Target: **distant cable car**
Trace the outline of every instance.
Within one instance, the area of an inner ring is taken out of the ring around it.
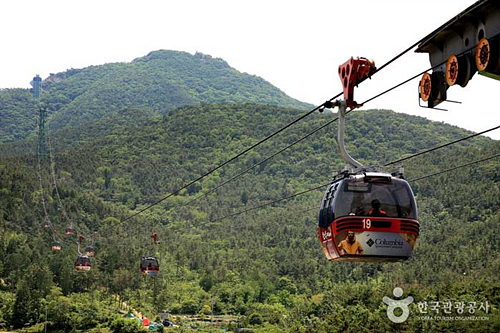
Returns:
[[[69,227],[70,228],[66,228],[65,233],[65,235],[72,235],[76,232],[75,231],[73,228]]]
[[[159,271],[159,263],[158,259],[154,256],[144,256],[146,257],[142,257],[141,262],[140,269],[142,274],[145,275],[157,275]]]
[[[90,257],[94,257],[95,255],[95,251],[93,247],[91,246],[87,246],[85,249],[84,254]]]
[[[44,227],[45,229],[49,229],[50,227],[51,222],[50,221],[47,217],[44,223]]]
[[[91,262],[89,256],[85,255],[79,255],[75,262],[74,268],[75,266],[75,271],[80,272],[85,272],[90,271],[91,267]]]
[[[53,243],[52,241],[51,248],[53,252],[57,252],[61,250],[62,246],[61,246],[60,242],[54,241]]]
[[[352,171],[346,170],[336,175],[327,189],[322,200],[319,215],[318,235],[324,254],[328,260],[333,261],[387,262],[404,260],[410,257],[419,234],[419,223],[417,219],[417,209],[413,193],[409,185],[402,177],[402,173],[392,174],[365,167],[349,155],[345,148],[344,140],[345,115],[348,104],[353,109],[357,107],[357,103],[353,101],[351,92],[351,101],[342,100],[333,102],[325,106],[330,108],[338,105],[338,143],[341,157],[355,169]],[[348,84],[357,84],[355,80]]]

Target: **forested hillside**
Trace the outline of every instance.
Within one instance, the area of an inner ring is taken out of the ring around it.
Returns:
[[[232,163],[136,217],[123,221],[134,212],[158,200],[238,153],[302,114],[299,109],[249,103],[245,104],[203,104],[182,107],[160,115],[154,106],[122,105],[99,120],[77,127],[51,131],[52,152],[59,192],[69,217],[84,234],[95,234],[96,255],[91,272],[76,274],[72,266],[76,256],[76,239],[66,235],[61,253],[50,252],[51,233],[43,229],[42,193],[37,179],[34,141],[30,140],[0,145],[0,241],[0,328],[31,326],[42,332],[45,304],[49,306],[49,328],[53,331],[125,332],[122,321],[113,312],[113,296],[118,294],[130,304],[153,318],[160,312],[168,311],[174,314],[229,314],[240,318],[228,328],[250,327],[256,332],[496,332],[500,330],[500,280],[500,237],[497,232],[500,221],[500,158],[412,182],[416,178],[500,153],[500,142],[484,138],[476,138],[404,162],[406,177],[413,186],[419,208],[421,233],[412,259],[404,263],[380,264],[331,263],[325,259],[317,238],[317,214],[322,191],[317,191],[229,218],[224,216],[328,182],[334,171],[343,168],[335,143],[336,125],[331,125],[223,187],[191,202],[195,198],[329,121],[331,113],[315,114]],[[469,135],[467,131],[455,127],[385,110],[355,111],[348,116],[347,145],[352,155],[369,165],[379,165]],[[387,318],[383,296],[391,296],[395,286],[400,286],[417,301],[438,301],[489,302],[489,312],[476,311],[477,316],[488,316],[488,321],[419,321],[417,304],[411,306],[412,315],[404,324],[393,324]],[[42,185],[51,221],[60,232],[68,226],[68,220],[61,216],[47,161],[42,163]],[[140,256],[156,253],[161,263],[160,276],[142,277],[139,271]],[[149,237],[153,231],[158,233],[160,244],[153,248]],[[62,114],[52,116],[54,122],[64,119]],[[208,326],[203,331],[217,330]]]
[[[184,52],[160,50],[150,53],[146,56],[138,58],[129,63],[117,63],[86,67],[82,69],[70,69],[65,72],[52,74],[42,82],[43,93],[42,100],[46,104],[53,119],[52,127],[61,128],[74,126],[98,119],[106,114],[122,110],[125,108],[146,107],[161,114],[165,114],[178,107],[185,105],[194,105],[202,103],[239,103],[250,102],[303,108],[309,106],[290,97],[260,77],[243,73],[229,66],[224,60],[200,53],[194,55]],[[0,89],[0,142],[8,142],[26,138],[34,127],[33,115],[35,110],[29,89]]]

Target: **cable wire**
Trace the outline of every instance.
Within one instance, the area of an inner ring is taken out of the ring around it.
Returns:
[[[392,165],[401,161],[410,159],[445,147],[467,140],[477,136],[494,130],[500,128],[500,126],[496,126],[487,130],[456,140],[447,143],[418,153],[386,164],[384,166]],[[274,203],[282,201],[289,198],[287,197],[256,207],[245,210],[248,211],[263,207]],[[500,155],[500,154],[484,159],[465,165],[465,166],[484,161],[491,159]],[[431,175],[422,177],[417,179],[409,180],[410,181],[417,181],[435,175],[440,174],[438,173]],[[318,188],[315,188],[310,190],[306,190],[304,193],[309,192]],[[452,168],[445,171],[445,172],[457,169],[458,168]],[[295,195],[289,196],[294,197],[303,193],[300,193]],[[233,217],[231,215],[223,218]],[[211,222],[219,221],[220,219],[215,220]],[[320,188],[325,186],[326,185],[321,185]]]
[[[194,180],[183,186],[179,189],[167,195],[155,202],[120,221],[123,222],[132,218],[153,207],[159,204],[167,199],[172,196],[178,194],[182,190],[197,182],[219,169],[243,155],[252,149],[263,143],[311,114],[317,110],[321,109],[326,104],[332,101],[342,95],[344,93],[339,93],[327,101],[311,110],[307,113],[293,121],[267,137],[236,155],[230,159],[211,170]],[[371,77],[385,68],[415,47],[422,42],[426,38],[424,37],[391,59],[379,68],[367,78],[371,78]],[[358,84],[366,80],[366,78],[359,82]]]
[[[62,202],[59,192],[57,184],[57,181],[55,173],[55,163],[52,157],[52,148],[50,132],[50,121],[47,126],[48,131],[47,132],[48,155],[50,165],[52,174],[53,184],[54,187],[56,192],[56,196],[58,201],[58,209],[59,207],[61,213],[66,219],[69,223],[69,228],[73,229],[73,222],[70,218]]]
[[[494,127],[484,131],[468,136],[436,147],[429,149],[423,151],[407,157],[402,158],[397,160],[383,165],[384,167],[388,166],[407,160],[424,154],[430,152],[449,146],[472,138],[489,132],[497,129],[500,128],[500,124],[499,126]]]
[[[319,131],[323,129],[337,120],[338,120],[338,117],[332,120],[331,120],[310,132],[305,136],[300,138],[289,145],[283,148],[275,153],[260,161],[254,164],[250,167],[243,171],[237,174],[231,178],[202,194],[196,197],[185,204],[181,205],[180,207],[186,206],[216,190],[231,182],[247,173],[262,164],[273,158],[288,149],[304,140]]]
[[[444,173],[456,170],[465,167],[482,162],[490,160],[497,157],[500,157],[500,153],[499,153],[486,158],[481,159],[455,167],[443,170],[443,171],[438,172],[424,176],[410,180],[408,181],[413,182],[425,179],[434,176]]]
[[[329,122],[320,128],[315,130],[304,137],[265,159],[262,161],[255,164],[247,169],[201,195],[196,197],[185,204],[181,205],[181,207],[186,206],[223,186],[245,174],[268,160],[274,157],[316,132],[320,129],[325,127],[338,119],[337,117],[336,119]],[[420,73],[370,98],[361,104],[359,105],[364,105],[385,94],[411,81],[427,72],[441,66],[448,61],[443,61],[443,62]],[[410,50],[419,44],[425,37],[398,55],[382,66],[374,73],[372,75],[381,70]],[[481,132],[448,144],[434,148],[428,151],[436,150],[455,143],[489,132],[500,127],[500,126]],[[403,161],[428,152],[427,150],[418,154],[395,161],[384,165],[387,166]],[[474,48],[475,46],[461,53],[462,54],[468,52]],[[350,110],[345,114],[347,115],[352,110]]]
[[[48,224],[50,227],[51,223],[51,222],[48,216],[48,212],[47,210],[45,196],[45,192],[43,186],[41,168],[40,145],[40,141],[38,138],[37,143],[37,172],[39,183],[42,200],[41,199],[45,218],[45,220],[44,224]],[[37,114],[37,124],[40,120],[40,116],[38,111]]]
[[[239,212],[210,221],[211,223],[217,222],[221,220],[235,216],[254,210],[270,205],[286,200],[292,198],[299,196],[324,187],[328,186],[331,182],[324,184],[293,194],[270,202],[269,202],[262,204],[261,205],[252,207]]]
[[[180,188],[165,196],[155,202],[127,217],[120,222],[126,221],[159,204],[174,195],[178,194],[181,190],[185,189],[193,184],[197,182],[233,161],[265,142],[301,120],[318,110],[322,107],[328,102],[330,102],[341,95],[343,94],[341,92],[327,101],[309,111],[305,114],[294,120],[270,135],[262,139],[258,142],[242,151],[209,171],[203,174],[194,180],[184,185]]]
[[[228,218],[237,216],[248,212],[254,210],[262,208],[266,206],[274,204],[285,200],[299,196],[327,186],[331,183],[326,183],[328,184],[323,184],[291,195],[256,206],[234,213],[209,222],[217,222]],[[493,159],[493,158],[500,157],[500,153],[489,157],[478,160],[465,164],[438,172],[410,180],[408,182],[413,182],[421,180],[441,174],[456,170],[465,167],[482,162]],[[312,210],[313,208],[309,209]]]
[[[246,209],[242,211],[207,222],[208,223],[214,223],[225,219],[243,214],[247,212],[261,208],[270,205],[316,190],[320,188],[325,187],[331,183],[328,183],[293,194],[292,195],[253,207]],[[494,130],[500,128],[500,126],[496,126],[487,130],[444,144],[418,153],[386,164],[385,166],[391,165],[399,162],[403,160],[407,160],[412,158],[418,156],[458,143],[472,138],[477,136]],[[462,167],[468,166],[477,163],[485,161],[500,156],[499,154],[487,158],[476,161],[457,167],[452,168],[433,174],[425,176],[416,179],[408,180],[411,182],[420,180],[443,173],[458,169]],[[322,126],[327,126],[331,122],[339,119],[337,118]],[[354,110],[349,110],[346,114],[352,111]],[[312,208],[307,210],[312,210]]]
[[[338,117],[332,120],[308,134],[304,137],[275,153],[263,160],[253,165],[242,172],[234,176],[228,180],[211,189],[205,193],[201,195],[196,197],[185,204],[181,205],[181,207],[186,206],[199,199],[245,174],[253,169],[284,151],[325,127],[329,125],[338,119]],[[407,157],[386,164],[383,166],[388,166],[426,153],[432,151],[469,139],[494,130],[500,128],[500,126],[495,127],[452,142],[416,154],[411,156]],[[378,94],[362,103],[361,106],[403,85],[420,76],[424,73],[428,71],[428,69],[402,82],[383,92]],[[437,65],[429,69],[429,70],[441,66]],[[346,115],[352,111],[352,110],[347,111]]]

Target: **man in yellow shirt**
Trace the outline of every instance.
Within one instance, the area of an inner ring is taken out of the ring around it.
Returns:
[[[347,238],[340,242],[340,243],[338,247],[341,255],[348,254],[363,254],[364,250],[361,245],[359,241],[356,240],[355,235],[353,231],[348,231]]]

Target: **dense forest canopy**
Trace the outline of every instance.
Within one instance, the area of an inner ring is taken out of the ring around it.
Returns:
[[[156,321],[159,312],[195,316],[205,332],[246,327],[256,332],[496,332],[500,330],[499,302],[500,238],[497,232],[500,221],[500,158],[445,173],[438,172],[500,153],[500,143],[481,136],[404,162],[405,176],[410,182],[417,200],[421,231],[412,259],[405,262],[380,264],[330,263],[324,257],[317,236],[317,218],[322,189],[228,218],[223,217],[326,183],[345,163],[339,158],[336,140],[336,122],[215,191],[213,188],[333,119],[332,113],[316,113],[210,175],[133,218],[128,217],[165,197],[303,114],[306,105],[289,98],[264,80],[237,72],[220,59],[169,51],[156,51],[129,64],[109,64],[55,74],[44,81],[43,101],[50,110],[47,140],[49,157],[41,161],[39,181],[33,111],[36,105],[27,89],[0,91],[2,130],[8,135],[0,149],[0,328],[43,332],[45,319],[51,332],[139,332],[137,322],[124,319],[117,311],[122,301]],[[472,134],[467,130],[387,110],[359,110],[348,114],[346,140],[349,152],[366,165],[378,166]],[[430,321],[419,318],[418,302],[449,302],[476,303],[475,315],[489,320]],[[389,322],[383,296],[392,297],[393,288],[398,286],[414,298],[409,319],[401,325]],[[73,265],[77,255],[77,235],[62,235],[69,224],[86,236],[81,245],[93,245],[97,251],[89,273],[75,273]],[[160,273],[157,277],[140,275],[140,257],[153,254],[160,259]],[[56,235],[45,228],[42,197]],[[191,323],[185,317],[171,317],[181,331]],[[210,324],[211,315],[229,318],[224,324]],[[62,242],[61,252],[51,252],[50,244],[56,239]],[[159,245],[151,243],[151,233],[158,233]],[[413,182],[416,178],[433,174],[437,175]],[[487,301],[489,309],[479,309]]]

